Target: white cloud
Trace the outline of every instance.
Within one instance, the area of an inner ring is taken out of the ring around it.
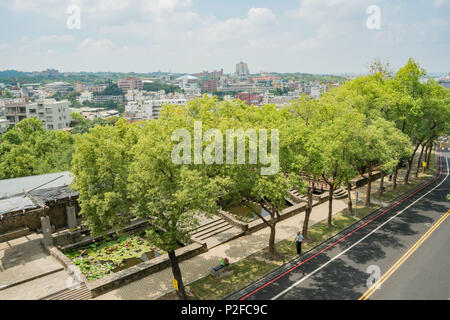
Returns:
[[[217,21],[203,25],[197,36],[197,38],[205,40],[209,43],[217,43],[229,41],[243,41],[247,42],[256,40],[252,37],[263,36],[269,36],[266,32],[274,27],[278,22],[276,17],[270,9],[266,8],[251,8],[248,12],[247,17],[243,19],[237,18],[230,18],[224,21]]]
[[[442,34],[435,30],[448,30],[450,23],[448,20],[438,19],[432,19],[428,21],[411,23],[399,23],[386,25],[381,31],[377,33],[376,37],[377,43],[395,43],[396,45],[405,44],[415,44],[420,47],[424,47],[433,43],[440,43]]]
[[[79,52],[83,53],[92,54],[103,54],[111,51],[117,48],[117,45],[112,41],[108,39],[104,39],[94,40],[90,38],[86,38],[88,39],[83,40],[78,47]]]
[[[124,18],[133,19],[144,19],[153,16],[159,16],[190,8],[192,4],[192,0],[72,0],[69,2],[58,0],[12,0],[10,7],[13,11],[42,14],[48,16],[61,20],[66,20],[68,16],[66,11],[69,5],[76,5],[80,7],[82,20],[87,20],[90,24],[101,23],[113,23]]]
[[[37,38],[38,39],[33,40],[33,44],[41,45],[58,44],[67,44],[73,42],[75,39],[75,37],[71,35],[45,35]]]
[[[376,4],[380,2],[379,0],[299,0],[299,7],[295,10],[286,11],[288,16],[299,18],[322,23],[326,23],[326,22],[344,18],[347,19],[351,19],[358,16],[364,16],[368,6]]]

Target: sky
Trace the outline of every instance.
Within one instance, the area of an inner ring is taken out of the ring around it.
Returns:
[[[365,73],[373,59],[388,61],[393,69],[399,69],[411,57],[429,72],[450,72],[450,0],[236,0],[0,0],[0,70],[11,69],[26,71],[38,71],[53,67],[64,72],[89,71],[139,72],[143,73],[156,71],[190,73],[223,69],[227,73],[235,72],[235,64],[242,60],[247,62],[251,73],[265,72],[296,72],[322,74]],[[71,5],[80,10],[79,20],[75,11],[70,11]]]

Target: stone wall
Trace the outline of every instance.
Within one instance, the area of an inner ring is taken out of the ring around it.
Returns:
[[[158,257],[110,275],[98,280],[85,283],[94,297],[105,293],[132,282],[143,278],[149,275],[170,267],[170,262],[167,254]],[[206,243],[202,244],[194,243],[176,250],[175,252],[179,262],[193,257],[207,251]]]
[[[50,223],[56,227],[56,229],[62,228],[67,226],[66,206],[72,204],[67,200],[62,201],[53,202],[46,205],[50,208],[46,210],[42,209],[31,210],[23,213],[19,212],[15,212],[3,215],[3,218],[0,222],[0,234],[11,232],[19,229],[28,228],[30,232],[36,231],[41,228],[41,222],[40,218],[46,215],[50,216]],[[75,205],[77,215],[80,210],[79,206]]]
[[[367,184],[369,180],[369,179],[366,173],[364,176],[365,177],[358,177],[356,178],[351,180],[351,185],[352,183],[353,188],[358,188],[363,186]],[[381,178],[381,171],[374,171],[372,175],[372,181],[374,181],[380,178]]]
[[[29,230],[28,227],[24,227],[26,228],[22,228],[15,231],[2,234],[0,234],[0,243],[3,242],[9,241],[17,238],[25,236],[29,234]]]
[[[71,231],[67,229],[61,232],[52,235],[54,245],[58,247],[66,246],[71,244],[80,242],[82,239],[82,232],[81,230]]]
[[[5,214],[3,218],[0,222],[0,234],[8,233],[20,229],[27,228],[31,231],[35,231],[37,229],[41,227],[41,223],[40,218],[45,215],[43,209],[35,210],[23,213],[17,212],[9,214]]]

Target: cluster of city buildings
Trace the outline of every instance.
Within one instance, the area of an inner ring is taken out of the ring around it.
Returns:
[[[338,86],[340,83],[330,83],[324,84],[316,81],[308,83],[294,80],[284,81],[281,77],[271,74],[263,73],[251,75],[247,63],[241,61],[237,64],[235,73],[230,75],[224,75],[223,70],[210,72],[206,71],[189,75],[185,75],[177,78],[172,82],[177,85],[184,91],[187,96],[194,95],[200,95],[203,93],[222,94],[225,99],[235,98],[242,100],[248,104],[259,105],[270,103],[281,107],[304,94],[317,99],[332,88]]]
[[[173,104],[182,105],[205,94],[210,96],[217,95],[222,99],[229,100],[238,99],[249,105],[261,106],[267,104],[274,104],[280,108],[289,104],[303,94],[316,99],[340,83],[326,83],[286,80],[275,74],[265,73],[251,74],[247,63],[242,61],[236,64],[235,73],[225,75],[223,69],[176,76],[169,74],[162,74],[144,79],[133,77],[126,77],[117,81],[117,87],[121,90],[105,91],[112,84],[111,80],[107,83],[72,83],[60,81],[44,83],[37,83],[19,84],[5,88],[5,85],[0,83],[0,89],[7,89],[12,98],[0,99],[0,135],[9,127],[13,126],[25,118],[36,117],[42,120],[44,127],[49,130],[69,129],[71,122],[70,113],[75,112],[81,114],[87,119],[104,118],[121,115],[130,121],[153,119],[158,118],[162,107],[166,104]],[[162,90],[154,92],[144,90],[145,83],[155,82],[177,86],[180,92],[169,93]],[[50,78],[60,76],[59,70],[48,69],[41,72],[33,72],[33,75]],[[105,107],[110,100],[125,108],[123,114]],[[79,106],[74,108],[74,103]]]

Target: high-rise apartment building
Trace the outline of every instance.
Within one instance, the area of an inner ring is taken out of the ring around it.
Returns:
[[[247,76],[249,75],[249,71],[247,63],[241,61],[240,63],[236,64],[236,74],[239,76]]]

